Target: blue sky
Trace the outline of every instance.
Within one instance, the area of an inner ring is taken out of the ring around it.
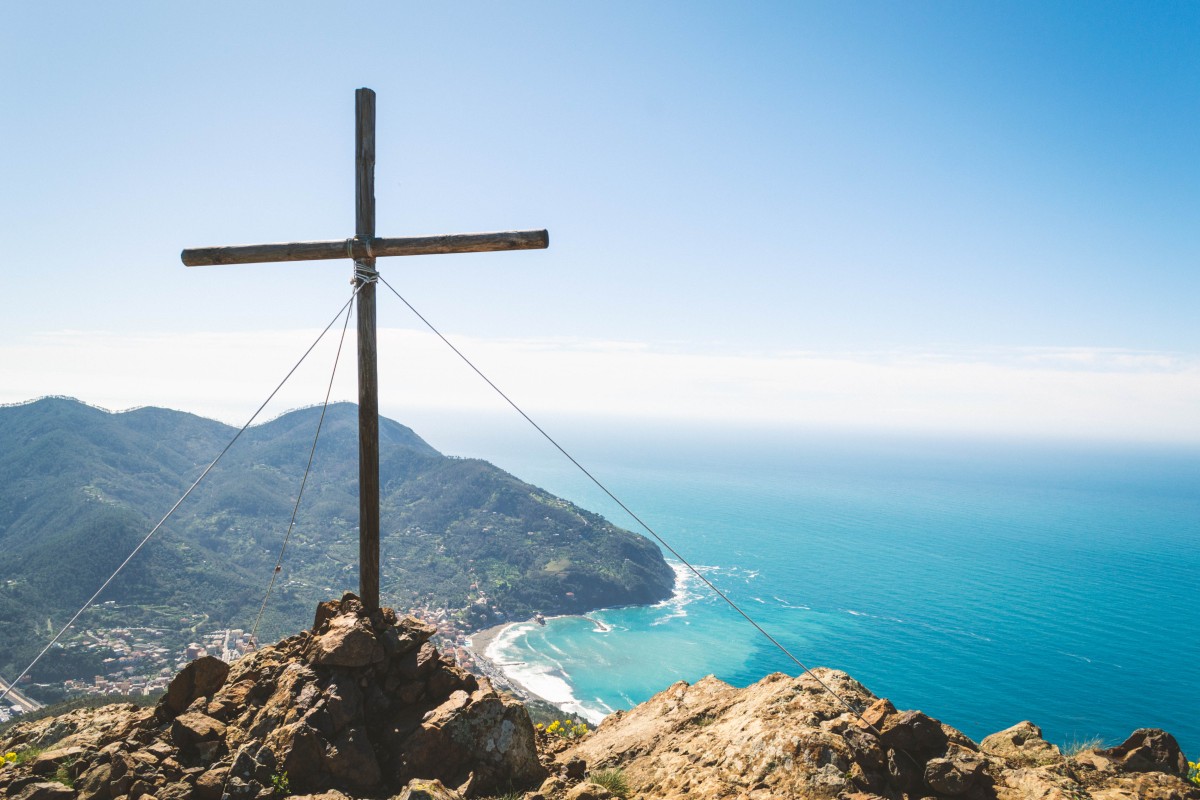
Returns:
[[[112,408],[161,403],[231,420],[244,418],[347,296],[346,263],[184,269],[177,258],[183,246],[347,237],[353,230],[353,89],[366,85],[378,91],[378,233],[385,235],[548,227],[549,251],[410,259],[380,264],[387,278],[531,408],[565,414],[743,420],[800,426],[842,426],[1200,442],[1200,136],[1200,6],[1193,3],[693,3],[329,4],[7,4],[0,7],[0,208],[5,262],[0,274],[0,402],[64,392]],[[381,305],[382,342],[407,349],[383,353],[383,411],[404,420],[425,408],[486,409],[493,402],[435,349],[398,302]],[[323,365],[289,402],[317,402]]]

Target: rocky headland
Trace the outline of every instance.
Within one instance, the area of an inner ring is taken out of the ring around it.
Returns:
[[[636,708],[611,715],[596,731],[568,740],[534,727],[524,707],[439,653],[430,642],[434,627],[384,608],[369,614],[353,594],[319,605],[313,628],[226,664],[212,657],[195,660],[176,676],[155,708],[115,705],[20,723],[0,735],[0,755],[12,753],[0,769],[0,795],[21,800],[230,800],[309,796],[323,799],[524,797],[528,800],[602,800],[622,791],[601,776],[620,774],[627,797],[769,800],[776,798],[1026,800],[1200,800],[1200,787],[1187,781],[1188,763],[1170,733],[1138,729],[1121,746],[1065,755],[1027,721],[976,742],[918,711],[898,710],[844,673],[823,669],[814,673],[846,702],[837,700],[812,676],[771,675],[742,690],[710,677],[692,684],[677,683]]]

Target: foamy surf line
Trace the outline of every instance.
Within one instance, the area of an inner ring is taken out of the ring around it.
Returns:
[[[527,694],[552,704],[569,713],[577,714],[593,724],[599,724],[613,709],[597,700],[595,705],[586,704],[575,696],[566,674],[557,663],[546,663],[538,660],[545,657],[528,647],[521,648],[518,641],[537,627],[532,623],[524,622],[511,624],[502,629],[487,645],[482,655],[510,682]]]
[[[576,697],[568,675],[559,662],[533,648],[526,637],[545,628],[532,622],[518,622],[487,632],[486,638],[477,646],[472,642],[473,649],[506,681],[520,691],[582,717],[596,725],[615,710],[599,698],[591,702],[585,702]],[[651,625],[687,615],[685,606],[703,596],[702,583],[684,564],[668,561],[675,575],[673,596],[651,606],[667,610],[667,615]],[[593,623],[596,633],[605,634],[613,632],[613,628],[591,614],[579,617]],[[577,616],[562,615],[545,618],[546,622]],[[703,572],[715,568],[697,567]]]
[[[708,590],[693,570],[681,562],[667,561],[675,574],[673,593],[670,597],[650,607],[656,609],[665,609],[667,613],[650,623],[651,626],[658,626],[688,615],[686,606],[703,597]],[[701,573],[715,571],[715,567],[696,566],[695,570]]]

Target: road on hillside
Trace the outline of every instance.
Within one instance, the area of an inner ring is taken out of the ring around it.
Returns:
[[[23,695],[20,691],[14,688],[10,690],[10,685],[0,677],[0,695],[8,689],[8,694],[4,696],[3,704],[19,707],[25,714],[42,708],[42,704],[32,700]]]

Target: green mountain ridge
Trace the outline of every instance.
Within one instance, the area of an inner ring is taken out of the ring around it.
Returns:
[[[466,627],[478,628],[535,613],[580,613],[602,607],[656,602],[671,595],[674,577],[656,545],[484,462],[444,456],[395,420],[380,419],[381,547],[381,602],[402,609],[420,605],[451,609]],[[114,414],[68,398],[46,398],[0,411],[0,675],[15,675],[137,545],[236,432],[234,427],[183,412],[147,407]],[[97,608],[86,613],[75,627],[148,625],[177,638],[198,624],[247,628],[253,623],[285,535],[320,413],[320,407],[293,411],[247,430],[215,469],[98,599],[117,603],[120,612]],[[357,408],[351,403],[330,405],[296,524],[260,632],[266,642],[308,626],[315,603],[357,586]],[[48,655],[33,677],[42,682],[90,674],[86,656],[64,652]]]

